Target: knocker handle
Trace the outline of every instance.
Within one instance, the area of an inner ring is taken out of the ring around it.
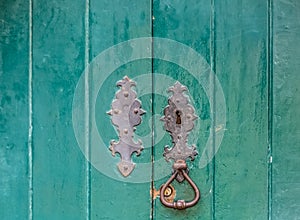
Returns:
[[[198,188],[186,172],[186,170],[180,169],[179,170],[175,170],[175,171],[171,177],[169,179],[162,187],[160,191],[160,200],[164,206],[175,209],[182,210],[193,206],[196,205],[200,198],[200,192]],[[194,190],[194,199],[191,201],[187,202],[184,200],[179,200],[175,201],[172,203],[165,200],[165,198],[164,193],[166,189],[170,184],[176,177],[180,172],[186,180],[187,180]]]

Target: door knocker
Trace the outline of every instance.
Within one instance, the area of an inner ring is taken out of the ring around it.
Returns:
[[[168,104],[164,110],[164,115],[161,120],[164,121],[164,126],[165,130],[169,132],[172,138],[173,147],[166,146],[163,155],[168,162],[171,158],[174,162],[173,167],[173,174],[169,179],[162,187],[160,191],[160,199],[163,205],[167,207],[182,210],[193,206],[199,201],[200,197],[200,191],[196,185],[188,175],[188,169],[186,161],[189,157],[192,161],[198,153],[195,145],[189,146],[187,145],[189,132],[193,129],[194,125],[194,121],[198,118],[195,114],[195,110],[191,104],[189,104],[189,99],[184,93],[184,91],[187,91],[187,87],[184,86],[178,82],[177,82],[168,90],[174,94],[168,99]],[[190,184],[194,191],[194,199],[191,201],[178,200],[173,202],[170,202],[165,199],[164,193],[167,188],[172,183],[175,178],[180,183],[186,180]]]
[[[164,129],[169,132],[172,138],[173,147],[166,146],[163,155],[167,161],[172,160],[174,161],[173,168],[173,173],[167,182],[160,188],[160,200],[164,206],[182,210],[193,206],[200,200],[200,191],[196,185],[189,176],[186,161],[189,157],[192,161],[198,153],[195,145],[189,146],[187,145],[189,132],[194,128],[194,121],[198,118],[195,114],[195,110],[189,102],[188,98],[184,93],[188,89],[177,81],[170,89],[168,90],[174,94],[168,99],[168,104],[164,110],[164,115],[161,120],[164,121]],[[134,169],[135,165],[132,161],[131,157],[134,152],[139,156],[143,148],[142,143],[139,139],[137,143],[133,140],[133,136],[135,129],[141,122],[141,117],[145,112],[141,107],[141,102],[137,98],[136,92],[131,89],[132,86],[136,86],[136,83],[126,76],[120,81],[116,83],[121,89],[116,93],[116,97],[111,104],[111,110],[106,113],[111,116],[111,120],[114,126],[116,126],[119,136],[119,141],[111,140],[109,149],[111,150],[113,157],[117,152],[121,158],[121,162],[118,163],[118,168],[121,174],[125,177],[129,176]],[[181,200],[174,201],[167,199],[165,193],[168,188],[172,188],[170,184],[174,181],[175,178],[180,183],[185,180],[190,184],[194,191],[194,199],[188,202]]]
[[[129,176],[135,167],[135,165],[132,161],[131,156],[134,152],[138,157],[143,149],[141,139],[136,143],[133,139],[133,134],[135,130],[135,126],[139,125],[141,122],[141,117],[145,112],[141,107],[141,102],[137,98],[136,92],[131,89],[132,86],[136,86],[136,83],[130,79],[126,75],[122,80],[117,82],[117,86],[121,89],[116,93],[116,97],[113,101],[111,105],[111,110],[107,112],[111,117],[112,122],[117,128],[119,135],[119,141],[111,140],[109,149],[111,150],[113,157],[117,153],[120,155],[121,159],[117,166],[121,174],[125,177]]]

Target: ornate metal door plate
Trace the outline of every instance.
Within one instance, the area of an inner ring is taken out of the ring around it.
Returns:
[[[117,86],[121,89],[116,93],[116,97],[113,101],[111,105],[111,110],[107,112],[111,117],[112,124],[116,126],[119,136],[119,141],[111,140],[109,149],[111,150],[113,157],[117,152],[121,158],[121,162],[118,163],[118,168],[121,174],[126,178],[133,170],[136,165],[132,162],[131,155],[135,152],[138,157],[143,149],[142,143],[139,139],[137,143],[133,139],[133,135],[135,130],[135,126],[139,125],[141,122],[141,117],[145,112],[141,107],[141,102],[137,98],[136,92],[132,90],[131,86],[136,86],[136,83],[130,79],[126,75],[122,80],[117,82]]]
[[[168,89],[174,94],[168,99],[168,104],[164,110],[164,117],[160,120],[164,121],[164,126],[165,130],[169,132],[172,138],[173,147],[166,146],[163,155],[168,162],[170,159],[174,160],[173,169],[173,173],[169,180],[162,186],[160,198],[161,201],[165,206],[176,209],[183,209],[194,206],[198,202],[200,198],[200,192],[195,183],[191,179],[188,175],[188,170],[187,166],[186,161],[189,157],[192,161],[198,153],[195,145],[188,146],[188,136],[189,132],[193,129],[194,125],[194,121],[198,118],[195,114],[195,110],[189,102],[188,97],[183,93],[188,89],[177,81],[173,86]],[[179,183],[187,179],[188,182],[194,190],[195,195],[193,201],[186,202],[183,200],[179,200],[174,202],[170,202],[165,199],[163,193],[168,186],[172,183],[175,178]]]

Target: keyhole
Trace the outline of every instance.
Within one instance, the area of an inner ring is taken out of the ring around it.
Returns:
[[[176,124],[181,124],[181,113],[178,109],[175,113],[176,113]]]

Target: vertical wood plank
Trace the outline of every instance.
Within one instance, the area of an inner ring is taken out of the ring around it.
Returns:
[[[35,0],[33,3],[33,176],[33,219],[86,219],[86,168],[85,159],[79,148],[74,135],[72,124],[72,101],[76,84],[84,68],[85,34],[84,27],[85,5],[84,1],[77,2],[66,0],[56,2],[52,1]]]
[[[267,181],[268,177],[267,168],[268,126],[267,91],[267,51],[266,47],[267,41],[267,11],[268,9],[266,1],[215,1],[216,18],[215,22],[216,50],[216,73],[222,85],[226,99],[227,117],[227,123],[225,135],[220,149],[215,159],[216,163],[215,190],[215,219],[266,219],[268,214],[268,200]]]
[[[155,179],[154,188],[159,189],[162,184],[165,183],[172,173],[171,162],[167,163],[163,157],[163,152],[166,145],[172,146],[172,141],[169,134],[163,130],[163,122],[158,119],[163,116],[163,110],[168,103],[168,96],[167,89],[174,84],[177,80],[189,89],[189,95],[199,117],[194,130],[189,136],[188,144],[195,144],[199,153],[195,160],[189,164],[189,174],[193,180],[198,186],[201,192],[201,201],[195,206],[188,209],[179,211],[164,207],[157,197],[154,203],[154,219],[166,219],[170,218],[179,219],[212,219],[212,178],[213,172],[211,163],[203,168],[199,167],[200,158],[209,136],[211,123],[210,106],[207,96],[199,80],[203,72],[198,72],[195,77],[191,72],[180,66],[181,61],[189,59],[188,54],[183,55],[179,47],[173,45],[165,49],[165,54],[171,54],[177,56],[178,60],[174,63],[157,59],[153,60],[154,84],[154,90],[155,94],[153,104],[154,114],[159,116],[154,125],[154,175]],[[153,36],[173,40],[179,44],[183,43],[192,50],[197,52],[207,63],[207,67],[209,68],[211,52],[210,44],[211,40],[211,8],[210,1],[175,1],[153,0]],[[176,196],[175,200],[181,199],[190,200],[193,198],[193,191],[186,181],[180,184],[175,181],[171,185],[175,187],[176,192]],[[154,55],[159,50],[154,44]],[[199,69],[204,68],[200,65]],[[154,42],[160,41],[154,39]],[[164,78],[160,77],[164,74]],[[209,80],[208,84],[212,83]],[[162,91],[162,93],[157,92]]]
[[[274,54],[273,71],[273,137],[272,154],[273,168],[272,172],[273,176],[272,183],[272,219],[299,219],[300,213],[300,204],[299,200],[300,190],[300,177],[299,170],[300,164],[299,160],[300,156],[299,144],[300,140],[300,123],[299,118],[300,100],[299,93],[300,77],[299,73],[300,63],[299,37],[300,31],[299,25],[300,21],[300,2],[296,0],[290,0],[288,1],[273,1],[273,50]]]
[[[95,106],[96,110],[95,115],[90,115],[95,118],[99,134],[103,140],[105,146],[100,146],[100,143],[92,143],[91,148],[94,148],[93,144],[98,144],[101,149],[101,154],[107,154],[107,160],[99,161],[98,167],[109,167],[110,170],[107,175],[111,175],[110,177],[94,167],[91,168],[91,219],[149,219],[151,211],[150,189],[151,175],[151,94],[146,94],[142,97],[139,97],[144,86],[151,89],[151,58],[146,60],[139,60],[127,63],[108,74],[103,83],[96,98],[98,102],[90,104]],[[150,0],[132,1],[90,0],[90,62],[103,51],[120,43],[135,38],[151,36],[150,15]],[[145,148],[139,157],[133,156],[133,161],[137,164],[131,175],[125,178],[118,172],[117,165],[120,159],[119,154],[114,158],[108,148],[111,139],[118,140],[118,135],[111,122],[109,117],[106,113],[111,107],[111,103],[115,97],[115,93],[118,89],[116,86],[116,82],[122,79],[125,75],[134,80],[140,77],[143,78],[143,74],[147,74],[146,78],[150,79],[145,85],[137,81],[137,85],[135,89],[139,98],[142,102],[142,107],[148,112],[142,118],[142,124],[137,127],[136,133],[142,137],[144,136],[143,143]],[[97,74],[106,74],[101,72],[101,67],[98,72],[93,72],[90,76],[90,89],[97,87],[99,83],[94,80]],[[132,48],[127,49],[116,52],[124,53],[124,58],[131,54]],[[147,173],[141,172],[140,163],[148,164]],[[114,59],[120,55],[112,53],[108,58],[107,62]],[[140,183],[137,179],[146,179],[143,177],[148,177],[144,183]],[[147,48],[143,47],[139,50],[147,50]],[[91,134],[91,141],[95,137]],[[92,150],[91,155],[96,156]]]
[[[1,197],[0,202],[0,219],[28,219],[28,189],[29,185],[27,176],[28,168],[28,147],[27,143],[28,139],[28,53],[29,55],[28,44],[29,36],[28,27],[29,5],[27,1],[20,1],[1,1],[0,6],[0,101],[0,193]]]

